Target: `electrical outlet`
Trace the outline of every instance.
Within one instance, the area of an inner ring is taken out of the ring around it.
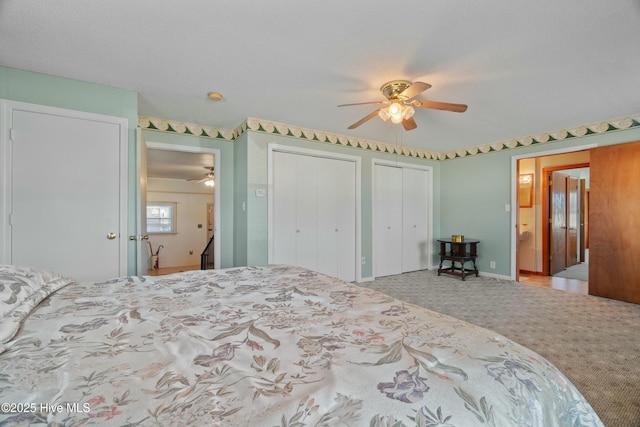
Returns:
[[[494,261],[490,261],[490,267],[491,269],[495,269],[496,267],[496,262]]]

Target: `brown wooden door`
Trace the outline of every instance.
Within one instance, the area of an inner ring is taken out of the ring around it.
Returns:
[[[637,259],[640,252],[640,240],[637,235],[640,228],[640,156],[640,142],[601,147],[591,150],[591,162],[589,208],[589,294],[640,304],[640,270]]]
[[[553,275],[565,269],[566,265],[567,244],[566,246],[567,226],[567,181],[568,175],[558,172],[551,172],[551,179],[550,204],[550,266],[550,275]]]
[[[579,202],[580,206],[579,217],[579,262],[586,262],[587,234],[587,224],[586,220],[587,204],[586,179],[581,179],[579,185]]]
[[[579,220],[579,206],[578,202],[579,184],[579,180],[577,177],[569,176],[567,182],[567,259],[566,266],[569,267],[578,263],[578,242]]]

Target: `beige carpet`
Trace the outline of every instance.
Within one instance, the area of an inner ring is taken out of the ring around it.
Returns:
[[[381,278],[360,285],[381,291],[399,299],[459,318],[499,333],[535,351],[555,364],[574,384],[590,403],[607,427],[640,427],[640,305],[627,303],[551,289],[525,285],[513,281],[471,276],[464,281],[452,276],[438,277],[435,271],[423,271]]]

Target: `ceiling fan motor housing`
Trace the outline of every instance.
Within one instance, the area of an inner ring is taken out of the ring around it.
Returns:
[[[380,89],[386,98],[390,100],[404,100],[409,98],[398,96],[406,89],[413,84],[409,81],[405,80],[393,80],[382,85]]]

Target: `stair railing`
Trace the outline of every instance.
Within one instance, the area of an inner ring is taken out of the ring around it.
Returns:
[[[201,270],[214,269],[214,243],[213,245],[215,235],[212,236],[201,255]]]

